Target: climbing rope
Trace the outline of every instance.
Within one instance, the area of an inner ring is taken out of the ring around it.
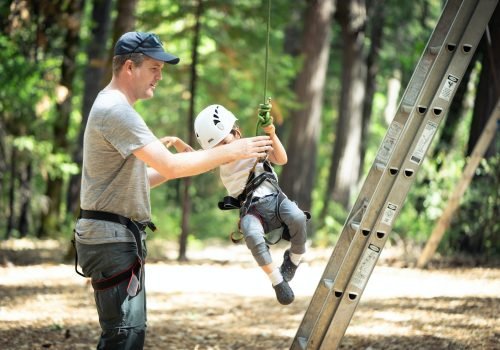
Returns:
[[[256,135],[258,135],[259,129],[261,127],[265,127],[271,124],[272,120],[270,115],[270,111],[272,106],[270,102],[271,102],[271,98],[267,98],[267,90],[268,70],[270,33],[271,7],[271,0],[268,0],[267,28],[266,33],[265,59],[264,72],[264,82],[263,99],[263,103],[259,105],[258,115],[258,119],[256,127]]]

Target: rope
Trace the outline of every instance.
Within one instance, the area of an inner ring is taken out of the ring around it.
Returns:
[[[268,0],[268,14],[267,23],[266,40],[265,61],[264,82],[264,87],[263,102],[265,105],[266,101],[267,90],[268,70],[268,64],[270,35],[270,30],[271,8],[271,0]]]
[[[258,135],[260,126],[268,126],[271,122],[270,111],[271,107],[270,103],[271,99],[267,97],[268,66],[269,57],[270,37],[270,31],[271,9],[271,0],[268,0],[268,8],[267,25],[266,36],[265,55],[264,78],[263,103],[259,105],[258,122],[257,120],[255,135]]]

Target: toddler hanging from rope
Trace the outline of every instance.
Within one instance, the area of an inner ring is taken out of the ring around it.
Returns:
[[[271,104],[260,104],[259,115],[259,124],[262,128],[271,138],[273,145],[266,160],[247,159],[231,162],[220,166],[220,177],[229,194],[218,206],[222,209],[240,209],[240,219],[239,226],[248,247],[257,263],[268,276],[276,293],[277,300],[284,305],[292,303],[294,299],[294,294],[288,283],[294,276],[297,268],[305,251],[305,245],[307,236],[306,225],[309,215],[298,208],[295,202],[289,200],[279,187],[276,174],[271,166],[270,162],[280,165],[286,164],[287,160],[286,151],[275,132],[275,128],[270,114]],[[194,127],[197,139],[203,149],[208,149],[232,142],[242,136],[240,129],[235,123],[237,119],[230,111],[220,105],[210,105],[200,112],[196,118]],[[283,237],[291,242],[290,248],[285,251],[283,261],[279,268],[274,264],[269,248],[266,234],[280,227],[284,228]]]

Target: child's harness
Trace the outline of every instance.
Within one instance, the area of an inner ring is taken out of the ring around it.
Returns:
[[[280,208],[281,204],[287,197],[281,189],[279,185],[270,163],[267,159],[262,160],[264,172],[256,177],[255,168],[259,161],[258,159],[250,171],[245,187],[241,194],[237,198],[230,196],[226,196],[218,204],[219,209],[224,210],[240,209],[240,219],[244,216],[248,214],[254,215],[260,220],[264,227],[265,232],[267,233],[266,224],[262,219],[256,210],[252,210],[252,204],[256,203],[261,197],[254,197],[255,190],[266,180],[274,186],[278,195],[276,210],[277,216],[283,227],[283,231],[277,240],[270,240],[265,237],[266,243],[271,244],[277,244],[281,239],[290,240],[290,236],[288,228],[281,218],[280,213]],[[230,237],[233,243],[238,243],[244,238],[239,228],[239,222],[238,224],[238,237],[235,237],[235,232],[230,233]],[[304,211],[308,221],[311,217],[310,212]]]

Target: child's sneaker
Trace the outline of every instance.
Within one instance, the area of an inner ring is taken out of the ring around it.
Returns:
[[[294,300],[294,294],[287,281],[283,280],[282,282],[272,287],[275,289],[276,297],[280,304],[285,305],[291,304]]]
[[[280,268],[280,271],[284,279],[284,280],[288,282],[292,280],[298,267],[297,265],[293,264],[289,255],[290,253],[288,248],[284,253],[283,262]]]

